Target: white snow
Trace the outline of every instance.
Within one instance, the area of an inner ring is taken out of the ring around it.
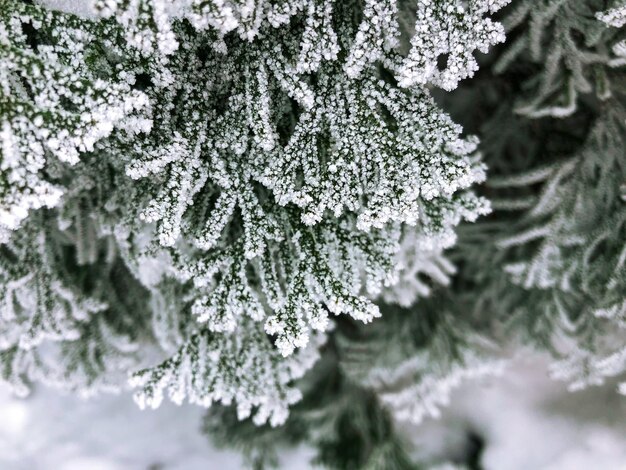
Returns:
[[[486,440],[480,462],[485,470],[626,470],[626,400],[617,394],[613,385],[574,393],[567,392],[565,385],[548,379],[546,359],[537,357],[515,362],[502,377],[465,383],[452,394],[450,407],[444,410],[441,420],[430,420],[418,427],[406,426],[403,430],[415,443],[414,454],[434,463],[451,460],[463,453],[469,430]],[[86,401],[45,388],[39,388],[27,399],[12,398],[5,389],[0,389],[0,469],[5,470],[111,470],[144,469],[183,470],[240,469],[244,463],[236,452],[214,449],[200,431],[202,410],[194,406],[176,406],[167,402],[159,410],[139,411],[128,394],[102,396]],[[311,450],[298,449],[285,452],[281,468],[292,470],[308,469]]]
[[[93,9],[94,0],[36,0],[36,3],[47,6],[53,9],[63,11],[85,17],[96,17],[95,13]]]
[[[481,456],[481,466],[486,470],[586,470],[595,469],[626,470],[626,400],[616,392],[615,384],[571,393],[566,390],[566,384],[551,380],[548,376],[548,359],[536,356],[529,359],[517,359],[502,377],[466,383],[452,394],[450,407],[443,411],[441,420],[430,420],[418,428],[406,426],[405,430],[415,443],[415,454],[434,462],[462,455],[469,431],[485,439],[485,447]]]
[[[200,432],[201,418],[204,410],[195,406],[178,406],[167,403],[157,410],[142,411],[137,408],[129,394],[99,396],[90,400],[84,400],[49,389],[39,388],[27,399],[14,398],[4,388],[0,390],[0,470],[114,470],[143,469],[182,470],[238,469],[243,467],[243,459],[235,452],[215,449]],[[284,463],[293,469],[304,468],[308,459],[300,451],[286,453]]]

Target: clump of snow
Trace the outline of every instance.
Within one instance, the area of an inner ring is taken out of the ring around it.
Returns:
[[[115,395],[100,395],[96,399],[82,400],[54,389],[39,387],[26,399],[15,398],[4,388],[0,388],[0,414],[2,421],[0,428],[0,470],[42,469],[75,470],[119,470],[156,468],[167,470],[244,469],[243,457],[235,451],[218,450],[212,447],[207,437],[200,432],[203,411],[195,406],[166,403],[157,410],[140,411],[126,393]],[[296,470],[309,468],[309,455],[300,448],[281,456],[284,467]]]
[[[462,462],[471,446],[471,436],[477,436],[485,443],[480,452],[480,468],[487,470],[525,470],[530,469],[553,470],[626,469],[626,402],[614,390],[614,384],[575,392],[568,392],[565,384],[550,379],[548,369],[549,362],[547,358],[535,356],[529,359],[518,359],[499,377],[467,382],[451,394],[451,406],[443,411],[441,420],[430,420],[419,426],[403,425],[403,429],[415,445],[414,455],[431,463]]]
[[[414,456],[443,468],[454,468],[450,463],[462,461],[471,433],[483,440],[485,445],[480,455],[480,466],[486,470],[551,470],[626,469],[626,403],[609,387],[593,388],[573,393],[567,392],[565,384],[549,379],[547,358],[536,358],[514,361],[502,377],[465,383],[452,394],[451,406],[443,411],[441,419],[428,421],[419,426],[403,425],[402,430],[414,444]],[[0,469],[10,469],[115,470],[153,468],[194,470],[244,468],[241,457],[233,452],[214,449],[200,431],[201,412],[193,406],[177,406],[167,403],[155,411],[139,411],[126,395],[102,396],[95,400],[80,400],[50,389],[39,388],[27,400],[14,398],[0,389],[0,414],[4,422],[0,430]],[[311,449],[283,454],[283,468],[297,470],[310,468]]]
[[[94,0],[36,0],[36,3],[46,6],[50,8],[85,17],[97,17],[94,8],[93,9]]]
[[[115,396],[101,396],[96,400],[78,400],[74,397],[49,389],[39,388],[27,399],[12,398],[5,390],[0,390],[0,414],[3,424],[0,430],[0,468],[7,469],[27,468],[32,469],[61,469],[120,470],[134,468],[206,469],[208,461],[217,468],[240,468],[242,464],[241,457],[234,452],[218,451],[212,448],[207,440],[200,432],[201,413],[194,407],[168,404],[153,412],[141,412],[134,404],[127,394]]]

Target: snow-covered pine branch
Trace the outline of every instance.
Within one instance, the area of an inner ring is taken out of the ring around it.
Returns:
[[[245,410],[259,406],[259,421],[282,422],[287,405],[295,400],[289,384],[298,374],[284,374],[290,363],[319,343],[306,346],[310,338],[323,338],[331,316],[343,314],[366,323],[381,314],[373,300],[401,278],[396,260],[403,245],[415,241],[417,248],[436,253],[455,244],[455,226],[463,219],[472,221],[489,210],[488,202],[468,189],[486,178],[474,137],[467,137],[436,104],[428,90],[432,84],[449,90],[477,69],[473,54],[503,40],[502,28],[488,16],[509,2],[488,0],[432,2],[363,2],[323,0],[244,1],[240,0],[98,0],[79,7],[59,1],[41,1],[47,7],[3,0],[0,21],[8,33],[0,33],[2,123],[1,211],[10,215],[2,225],[3,241],[21,240],[19,226],[30,210],[46,207],[46,228],[55,222],[55,263],[44,257],[42,269],[23,252],[16,257],[25,272],[22,290],[61,292],[67,302],[60,308],[44,303],[53,324],[76,315],[67,293],[92,294],[98,299],[117,298],[111,285],[91,277],[114,269],[138,285],[136,331],[131,335],[123,319],[128,307],[119,302],[87,310],[70,336],[41,333],[50,343],[83,345],[100,352],[106,338],[123,337],[137,364],[155,364],[150,344],[155,338],[172,357],[141,374],[139,395],[156,404],[163,387],[203,404],[233,399]],[[250,382],[238,388],[230,379],[240,358],[249,357]],[[87,353],[68,368],[94,371],[85,380],[90,388],[101,369]],[[205,369],[209,344],[224,350],[222,370]],[[68,286],[59,291],[53,281],[34,282],[27,276],[36,270],[58,276]],[[81,337],[100,318],[116,334]],[[397,14],[414,7],[416,24],[405,30]],[[445,273],[428,267],[429,273],[442,281],[452,268],[443,264]],[[449,63],[442,72],[435,65],[446,54]],[[428,46],[433,30],[438,36],[437,49]],[[401,36],[410,36],[411,46],[403,52]],[[409,282],[404,286],[425,293],[422,285]],[[185,361],[196,361],[190,369],[176,369]],[[33,233],[44,228],[32,217]],[[82,16],[54,10],[65,7]],[[23,311],[25,324],[35,318]],[[121,358],[115,365],[132,368]],[[420,270],[406,267],[411,276]]]

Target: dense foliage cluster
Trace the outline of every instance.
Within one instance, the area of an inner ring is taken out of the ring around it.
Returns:
[[[139,406],[158,407],[165,396],[210,407],[204,426],[217,442],[240,446],[258,467],[275,461],[277,445],[307,442],[319,449],[318,462],[333,468],[416,468],[394,422],[437,416],[453,388],[464,379],[499,373],[512,349],[530,344],[555,355],[554,375],[580,388],[626,371],[626,247],[626,73],[626,4],[616,0],[87,0],[83,2],[0,0],[0,377],[23,394],[34,380],[89,394],[132,386]]]

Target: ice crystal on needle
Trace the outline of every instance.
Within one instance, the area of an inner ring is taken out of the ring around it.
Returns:
[[[484,15],[497,11],[510,2],[510,0],[470,0],[466,2],[460,2],[453,0],[438,1],[430,0],[418,0],[417,5],[415,32],[411,40],[411,48],[408,55],[404,60],[398,73],[399,85],[406,87],[416,84],[432,83],[446,90],[454,89],[460,80],[470,77],[479,69],[473,54],[476,49],[485,54],[490,46],[504,41],[504,28]],[[441,70],[438,64],[438,59],[445,55],[446,62]]]
[[[298,395],[290,383],[315,361],[306,359],[297,373],[290,369],[302,354],[311,358],[338,314],[366,323],[381,315],[374,299],[399,280],[398,252],[412,240],[427,251],[439,252],[455,243],[454,227],[463,219],[472,220],[489,210],[488,203],[468,189],[485,178],[475,137],[468,136],[437,106],[428,89],[431,84],[450,89],[477,69],[472,54],[502,40],[501,27],[487,18],[507,1],[416,2],[415,29],[404,30],[397,16],[411,2],[308,0],[258,1],[250,0],[97,0],[87,3],[89,14],[82,17],[23,2],[2,2],[0,42],[2,149],[0,192],[3,242],[29,243],[18,227],[31,209],[46,208],[46,228],[56,220],[55,236],[44,240],[57,254],[38,258],[50,275],[46,289],[64,299],[58,308],[46,300],[41,314],[20,309],[24,324],[35,319],[27,315],[49,315],[54,321],[84,312],[67,335],[44,332],[29,343],[12,339],[11,348],[35,347],[39,340],[56,343],[75,342],[100,317],[102,336],[119,344],[125,360],[154,363],[145,345],[156,338],[168,359],[133,376],[140,402],[157,406],[166,387],[177,403],[185,397],[201,405],[236,400],[242,418],[258,407],[256,422],[280,423]],[[130,333],[130,320],[120,320],[131,307],[109,292],[113,285],[93,280],[90,273],[112,272],[137,284],[136,329]],[[118,300],[89,306],[71,292]],[[23,274],[20,290],[41,290],[41,281]],[[11,255],[33,271],[35,262],[20,250]],[[448,54],[448,68],[439,72],[434,65],[442,54]],[[405,289],[424,292],[424,286],[406,280]],[[408,52],[401,49],[402,34],[412,37]],[[244,382],[235,375],[239,366],[246,367]],[[146,265],[159,267],[147,276]]]

